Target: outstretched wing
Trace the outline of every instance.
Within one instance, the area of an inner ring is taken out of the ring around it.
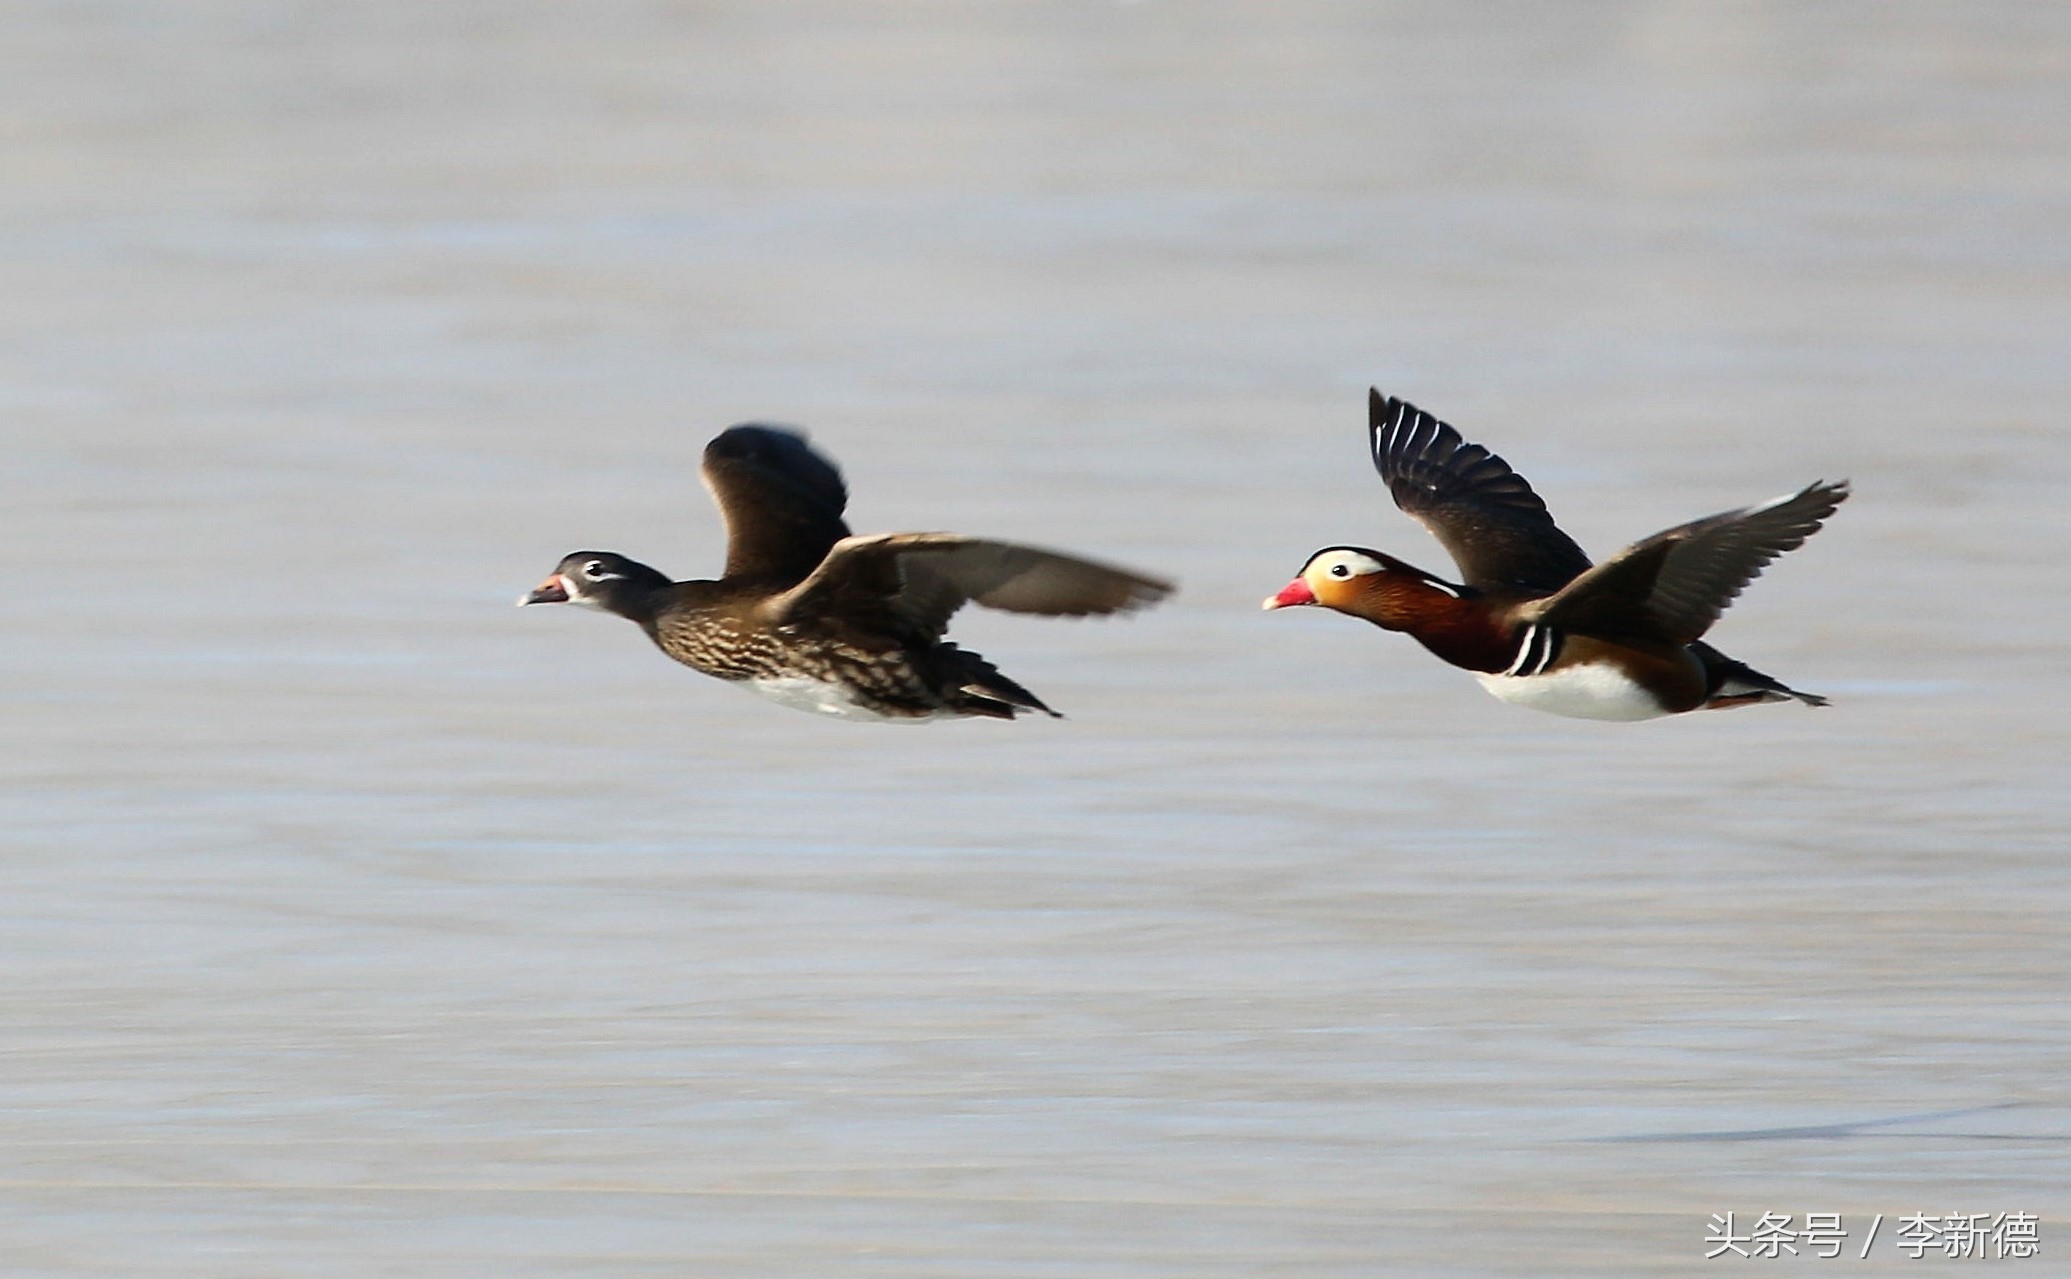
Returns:
[[[842,517],[848,495],[838,469],[809,446],[803,433],[787,428],[752,423],[732,426],[713,439],[705,449],[701,476],[723,514],[728,533],[728,549],[724,572],[727,577],[770,578],[797,581],[813,572],[836,542],[850,533]]]
[[[1586,633],[1610,636],[1638,632],[1690,644],[1703,635],[1744,587],[1777,557],[1802,545],[1848,496],[1848,483],[1818,482],[1795,494],[1757,506],[1720,514],[1666,530],[1638,543],[1581,576],[1538,606],[1536,620]]]
[[[1007,611],[1064,616],[1106,614],[1142,608],[1171,594],[1172,584],[1135,572],[1044,549],[942,533],[896,533],[847,538],[837,543],[809,578],[770,602],[771,619],[778,624],[822,613],[892,625],[905,632],[939,639],[952,615],[967,602]]]
[[[1557,525],[1527,481],[1487,448],[1467,443],[1456,429],[1400,399],[1382,397],[1377,389],[1370,391],[1370,440],[1374,464],[1400,509],[1417,519],[1447,548],[1469,586],[1495,593],[1533,595],[1554,592],[1591,566],[1588,557]]]

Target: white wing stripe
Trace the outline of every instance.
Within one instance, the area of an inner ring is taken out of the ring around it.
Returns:
[[[1556,630],[1542,623],[1533,623],[1528,625],[1520,639],[1517,656],[1504,675],[1514,677],[1529,677],[1544,673],[1558,657],[1561,646],[1561,636]]]

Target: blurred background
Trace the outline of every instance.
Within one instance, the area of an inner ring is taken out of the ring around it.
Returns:
[[[2046,1258],[2071,1203],[2064,675],[2071,308],[2071,11],[2048,5],[1902,3],[591,3],[0,2],[0,519],[14,572],[1,626],[0,1269],[11,1275],[1476,1276],[1657,1275],[1705,1268],[1713,1214],[1842,1213],[1854,1274],[1911,1266],[1892,1238],[1901,1214],[2038,1212]],[[1177,601],[1126,623],[965,614],[956,633],[1072,718],[887,729],[797,715],[676,667],[615,618],[510,604],[574,548],[616,549],[688,578],[717,570],[722,534],[694,473],[704,440],[744,417],[802,423],[848,472],[858,530],[942,528],[1063,546],[1179,577]],[[1407,641],[1337,615],[1256,611],[1319,545],[1364,543],[1450,574],[1439,546],[1391,505],[1364,457],[1367,386],[1416,401],[1514,462],[1592,552],[1830,476],[1857,486],[1831,526],[1759,581],[1712,635],[1725,650],[1835,704],[1597,725],[1505,707]]]

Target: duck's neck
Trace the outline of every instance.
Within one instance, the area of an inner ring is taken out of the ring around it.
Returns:
[[[1506,670],[1514,657],[1515,642],[1510,633],[1511,628],[1499,620],[1494,609],[1472,589],[1451,585],[1407,567],[1369,576],[1361,593],[1340,609],[1384,629],[1408,633],[1440,659],[1466,669],[1491,672]]]
[[[633,565],[634,572],[622,579],[603,583],[603,589],[594,593],[590,602],[595,607],[631,620],[645,628],[651,628],[657,614],[669,601],[677,586],[666,575],[641,565]]]
[[[665,614],[671,617],[727,613],[748,616],[762,592],[724,581],[698,579],[672,582],[664,579],[646,591],[627,590],[609,609],[634,621],[653,635]]]

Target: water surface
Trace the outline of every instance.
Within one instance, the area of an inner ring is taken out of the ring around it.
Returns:
[[[2048,6],[664,5],[15,5],[0,67],[0,405],[6,420],[5,926],[0,928],[0,1269],[20,1275],[1655,1275],[1704,1268],[1710,1214],[2040,1212],[2054,1252],[2067,1176],[2065,532],[2071,18]],[[691,474],[706,437],[748,416],[806,423],[847,468],[859,529],[948,528],[1071,546],[1183,578],[1173,606],[1119,625],[966,615],[958,633],[1072,718],[883,731],[789,713],[673,667],[611,618],[509,605],[568,549],[610,546],[688,576],[717,567],[720,530]],[[1353,541],[1447,568],[1364,466],[1367,385],[1419,401],[1511,458],[1596,553],[1678,521],[1846,474],[1857,498],[1739,602],[1713,636],[1732,653],[1837,702],[1623,726],[1563,721],[1500,705],[1405,641],[1335,616],[1256,612],[1316,546]],[[1862,1274],[1909,1264],[1882,1243]]]

